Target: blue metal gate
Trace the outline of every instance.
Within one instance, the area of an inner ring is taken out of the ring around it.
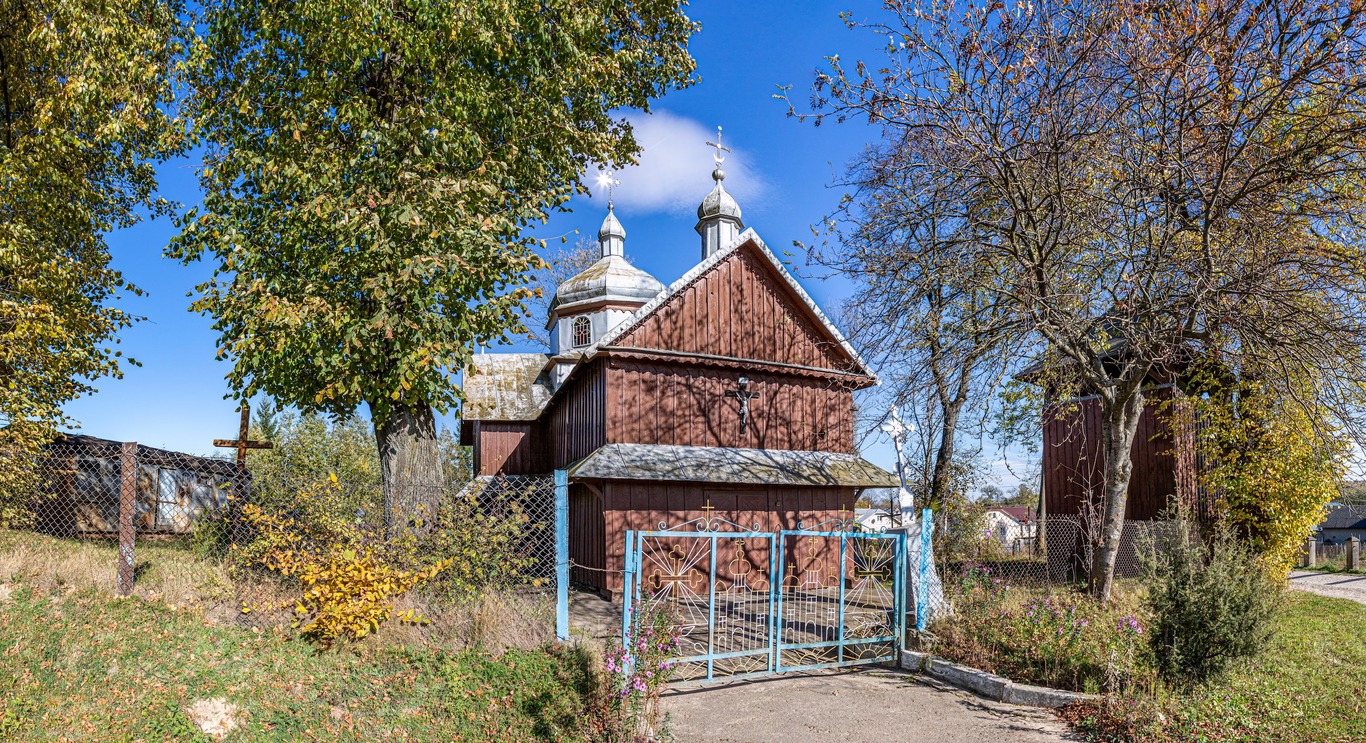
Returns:
[[[682,682],[743,678],[785,672],[896,661],[904,631],[904,591],[906,548],[904,535],[854,532],[850,521],[838,520],[810,529],[767,531],[746,528],[718,517],[653,531],[626,532],[623,637],[628,648],[636,611],[646,610],[670,623],[679,632],[681,645],[674,660],[673,679]]]

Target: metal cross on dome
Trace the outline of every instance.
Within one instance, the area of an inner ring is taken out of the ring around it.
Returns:
[[[716,148],[716,153],[713,157],[717,166],[720,166],[724,161],[725,157],[721,152],[732,152],[731,148],[722,145],[722,127],[718,124],[717,129],[716,142],[707,142],[705,145]]]
[[[610,210],[613,199],[614,188],[620,185],[620,181],[616,177],[615,171],[601,171],[596,178],[596,183],[598,186],[606,189],[608,197]]]

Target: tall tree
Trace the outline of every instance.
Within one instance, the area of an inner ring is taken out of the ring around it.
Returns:
[[[1366,258],[1360,224],[1366,181],[1366,61],[1360,4],[1327,0],[1246,3],[1239,0],[1158,3],[1044,2],[972,5],[887,2],[888,21],[869,27],[884,37],[887,62],[846,68],[837,57],[816,80],[815,115],[862,116],[897,133],[906,144],[894,153],[914,196],[930,190],[973,196],[958,215],[975,237],[963,259],[977,263],[1018,318],[1032,358],[1045,362],[1036,378],[1054,391],[1083,390],[1097,397],[1101,413],[1104,482],[1098,506],[1102,521],[1090,575],[1092,593],[1108,598],[1125,515],[1133,441],[1145,402],[1145,385],[1177,375],[1190,357],[1216,357],[1269,387],[1289,391],[1302,379],[1315,379],[1312,394],[1360,437],[1363,344],[1366,340]]]
[[[638,149],[620,109],[644,109],[665,90],[688,84],[694,66],[686,45],[695,28],[675,0],[562,1],[482,0],[463,2],[345,0],[213,0],[204,7],[204,34],[190,64],[195,130],[209,147],[199,178],[205,195],[202,207],[188,214],[170,252],[188,261],[208,255],[218,263],[214,278],[202,286],[194,308],[211,314],[222,339],[221,354],[234,362],[228,381],[242,398],[264,391],[283,403],[343,416],[365,403],[376,428],[390,523],[413,505],[396,500],[442,478],[432,409],[446,410],[460,398],[452,374],[466,364],[473,347],[524,333],[525,282],[540,263],[527,228],[542,222],[577,192],[588,163],[626,164]]]
[[[168,204],[157,197],[153,163],[179,152],[184,147],[184,129],[171,111],[173,62],[181,47],[180,9],[177,3],[151,0],[0,0],[0,217],[0,444],[0,524],[20,519],[30,468],[26,459],[67,420],[61,407],[92,389],[99,377],[120,375],[116,333],[137,319],[113,303],[124,293],[138,293],[111,265],[105,233],[168,211]]]

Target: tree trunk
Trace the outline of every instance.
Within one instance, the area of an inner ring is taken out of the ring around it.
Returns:
[[[1128,488],[1132,473],[1132,448],[1144,402],[1143,394],[1137,390],[1125,400],[1108,401],[1102,398],[1102,433],[1104,472],[1104,490],[1103,517],[1100,543],[1094,553],[1089,575],[1089,590],[1094,597],[1103,601],[1109,601],[1112,588],[1117,557],[1124,526]]]
[[[384,522],[387,533],[392,536],[415,520],[421,507],[435,504],[440,495],[443,478],[433,410],[428,405],[397,406],[386,420],[374,422],[384,488]]]
[[[950,404],[942,410],[943,418],[939,445],[937,449],[926,505],[932,507],[939,507],[946,501],[951,484],[953,459],[955,454],[955,443],[957,422],[962,404]]]

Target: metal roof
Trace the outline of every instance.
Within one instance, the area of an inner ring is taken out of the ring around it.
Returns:
[[[546,370],[551,357],[541,353],[516,353],[512,354],[478,354],[473,357],[470,366],[465,371],[463,387],[465,399],[462,409],[462,419],[467,420],[535,421],[551,398],[553,388]]]
[[[831,452],[638,444],[606,444],[570,467],[567,474],[573,479],[614,479],[709,482],[735,484],[809,486],[885,487],[897,484],[897,478],[892,474],[854,454]]]
[[[1320,529],[1366,529],[1366,506],[1336,505],[1329,508],[1325,519],[1321,525]]]

